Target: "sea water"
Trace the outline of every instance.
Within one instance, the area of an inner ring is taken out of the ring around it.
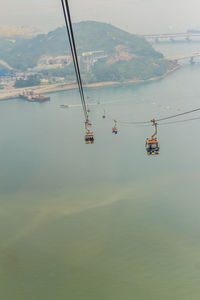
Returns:
[[[0,298],[6,300],[65,300],[122,300],[158,300],[163,299],[198,300],[200,293],[200,186],[200,161],[199,157],[200,141],[199,135],[200,120],[182,123],[158,126],[158,135],[160,146],[160,156],[148,157],[145,152],[145,139],[153,134],[152,125],[140,127],[122,123],[134,121],[147,121],[153,118],[160,118],[200,107],[200,65],[191,65],[186,63],[183,67],[162,80],[150,83],[96,88],[85,90],[91,112],[90,116],[95,134],[95,143],[91,145],[84,145],[84,121],[78,93],[76,90],[51,94],[51,102],[42,103],[29,103],[19,99],[0,102]],[[168,55],[180,53],[175,45],[157,47]],[[118,135],[111,135],[115,118],[119,131]],[[197,43],[193,47],[189,45],[183,50],[196,51]],[[70,108],[61,108],[60,104],[70,104]],[[200,113],[196,113],[187,117],[198,117]],[[102,118],[105,109],[106,119]]]

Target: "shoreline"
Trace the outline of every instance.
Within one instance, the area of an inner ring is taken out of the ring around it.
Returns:
[[[19,95],[24,92],[22,91],[30,90],[30,89],[37,93],[45,94],[46,93],[51,93],[70,90],[77,89],[77,84],[53,84],[55,85],[38,86],[23,88],[15,89],[11,89],[6,91],[2,90],[0,90],[0,101],[14,99],[19,98]],[[149,79],[145,80],[137,79],[129,80],[122,82],[109,81],[107,82],[102,82],[87,84],[83,85],[84,88],[92,88],[108,86],[120,85],[129,84],[146,83],[154,81],[157,81],[166,77],[177,70],[181,68],[181,66],[180,65],[176,65],[161,76],[153,77]]]

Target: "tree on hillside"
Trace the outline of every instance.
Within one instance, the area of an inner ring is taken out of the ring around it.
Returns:
[[[22,88],[27,87],[40,85],[40,79],[35,75],[31,75],[30,77],[29,75],[27,79],[17,79],[14,86],[16,88]]]

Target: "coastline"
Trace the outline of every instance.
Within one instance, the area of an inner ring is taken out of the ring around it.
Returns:
[[[40,93],[44,94],[47,93],[51,93],[70,90],[77,89],[77,84],[52,84],[54,85],[37,86],[24,88],[5,90],[0,90],[0,101],[3,100],[15,99],[19,97],[20,94],[27,90],[32,90],[36,93]],[[108,86],[121,85],[126,84],[130,84],[145,83],[155,81],[162,79],[166,77],[170,74],[181,68],[181,66],[177,64],[177,65],[172,68],[162,75],[161,76],[153,77],[149,79],[145,80],[137,79],[129,80],[122,82],[109,81],[107,82],[102,82],[87,84],[84,85],[85,88],[92,88]]]

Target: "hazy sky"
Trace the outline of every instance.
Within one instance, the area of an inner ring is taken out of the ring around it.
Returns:
[[[110,23],[133,33],[148,33],[178,31],[184,31],[190,28],[200,28],[200,0],[69,0],[72,14],[72,18],[75,22],[83,20],[95,20]],[[54,28],[64,23],[61,9],[60,0],[0,0],[1,7],[0,10],[0,25],[28,25],[46,28]]]

